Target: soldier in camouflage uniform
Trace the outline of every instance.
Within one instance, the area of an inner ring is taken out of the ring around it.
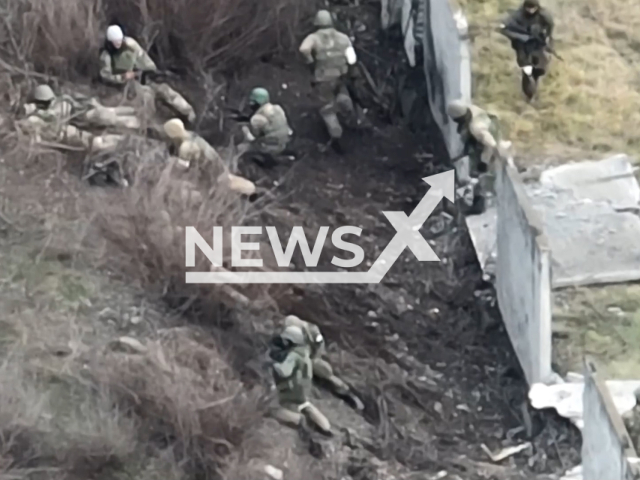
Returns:
[[[321,10],[316,15],[314,23],[318,30],[305,38],[299,49],[308,64],[314,67],[314,87],[323,105],[320,112],[332,140],[338,140],[342,137],[343,129],[336,114],[340,113],[353,117],[355,113],[353,102],[348,92],[345,82],[346,77],[349,73],[350,67],[356,64],[357,57],[349,37],[333,28],[333,20],[329,11]]]
[[[164,124],[164,130],[170,141],[170,153],[179,159],[184,169],[193,166],[210,172],[217,178],[227,181],[230,189],[249,196],[255,193],[256,187],[252,182],[242,177],[231,174],[219,154],[206,140],[196,133],[186,130],[183,123],[180,119],[174,118]]]
[[[319,428],[322,433],[331,435],[331,425],[327,418],[309,401],[309,397],[312,384],[313,368],[309,350],[304,333],[300,327],[294,326],[289,326],[278,336],[273,338],[270,350],[270,356],[273,361],[272,370],[274,380],[278,395],[279,404],[273,413],[274,417],[285,424],[297,427],[302,425],[306,418]]]
[[[317,326],[294,315],[290,315],[285,318],[284,326],[287,328],[293,326],[301,328],[305,335],[306,344],[310,347],[310,356],[312,363],[314,377],[324,380],[337,395],[345,399],[358,410],[363,410],[364,406],[362,402],[351,390],[349,386],[344,381],[334,374],[332,367],[326,360],[322,358],[326,352],[325,342],[320,330]]]
[[[144,49],[132,37],[125,37],[120,27],[113,25],[108,28],[105,46],[100,56],[100,77],[106,83],[118,86],[124,86],[129,80],[139,79],[140,72],[158,72],[157,67]],[[161,100],[191,123],[195,121],[196,116],[193,107],[177,92],[165,83],[158,83],[151,81],[148,85],[142,86],[145,93]]]
[[[286,114],[281,106],[271,103],[269,92],[263,88],[254,88],[250,94],[249,103],[251,111],[249,126],[244,126],[243,131],[245,139],[245,143],[249,145],[249,151],[271,156],[276,156],[281,154],[285,151],[293,133],[289,126]]]
[[[474,186],[473,195],[473,207],[474,213],[481,213],[485,208],[485,196],[480,186],[479,179],[488,173],[493,174],[501,157],[501,146],[506,143],[500,141],[499,125],[496,117],[489,114],[484,110],[474,105],[470,105],[460,99],[449,103],[448,108],[448,114],[458,125],[457,130],[464,146],[464,155],[469,156],[469,174],[471,178],[471,182]]]
[[[549,48],[553,49],[553,39],[554,21],[551,13],[542,7],[539,0],[524,0],[522,6],[511,15],[501,26],[501,33],[511,40],[511,44],[516,53],[517,64],[522,70],[522,87],[524,92],[529,98],[533,97],[537,89],[539,78],[546,74],[550,63]]]
[[[87,149],[98,150],[103,150],[114,147],[124,136],[109,134],[101,135],[94,135],[76,125],[88,124],[96,126],[117,126],[129,128],[139,128],[139,122],[131,110],[104,107],[95,101],[89,100],[84,104],[68,96],[62,96],[56,97],[52,89],[47,85],[40,85],[34,90],[34,101],[24,106],[26,117],[21,123],[29,132],[34,134],[38,141],[58,142]]]

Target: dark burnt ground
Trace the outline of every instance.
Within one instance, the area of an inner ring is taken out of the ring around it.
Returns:
[[[394,457],[409,468],[434,473],[444,469],[467,478],[530,478],[533,473],[555,473],[578,463],[580,434],[554,415],[521,410],[526,401],[526,383],[495,309],[484,308],[476,298],[478,290],[487,291],[465,227],[438,209],[421,230],[440,256],[442,263],[419,263],[407,248],[380,285],[295,286],[279,305],[284,314],[293,313],[318,323],[335,349],[331,355],[334,363],[368,399],[366,418],[381,430],[381,404],[389,413],[388,435],[375,441],[377,454]],[[374,128],[345,132],[346,155],[320,149],[327,139],[309,83],[310,75],[296,56],[258,65],[227,93],[233,107],[251,88],[264,85],[286,110],[296,137],[293,147],[299,160],[266,170],[249,163],[242,164],[240,170],[263,187],[277,182],[276,201],[264,208],[263,223],[283,228],[301,224],[309,234],[325,224],[333,229],[346,224],[364,228],[358,242],[366,251],[365,263],[375,261],[395,232],[381,212],[399,210],[409,214],[428,188],[421,177],[446,170],[448,160],[441,140],[432,125],[412,134],[399,117],[392,125],[373,103],[367,115]],[[339,9],[344,24],[357,28],[356,17],[369,27],[355,38],[360,57],[380,86],[393,93],[406,69],[400,64],[404,56],[393,40],[372,32],[378,20],[377,6]],[[483,442],[493,451],[523,442],[533,438],[534,448],[492,468],[460,460],[464,456],[479,462],[492,463],[479,447]],[[334,252],[327,241],[320,268],[325,271]],[[298,271],[303,265],[300,255],[293,258]],[[531,438],[523,427],[531,422]],[[389,365],[400,365],[399,372]]]

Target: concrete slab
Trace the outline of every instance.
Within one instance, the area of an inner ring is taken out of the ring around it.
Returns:
[[[525,187],[529,197],[543,219],[552,254],[552,288],[571,286],[607,284],[640,280],[640,251],[636,247],[640,232],[640,217],[636,212],[623,211],[619,209],[637,209],[640,198],[640,187],[633,174],[633,168],[627,156],[618,155],[595,163],[591,161],[565,165],[544,171],[537,182],[528,183]],[[487,260],[496,256],[495,245],[496,215],[494,210],[488,210],[484,215],[468,218],[467,222],[481,265],[488,265]]]
[[[472,242],[476,251],[479,263],[483,271],[488,274],[495,274],[495,263],[497,248],[497,209],[494,207],[489,207],[483,214],[466,217],[466,222]]]

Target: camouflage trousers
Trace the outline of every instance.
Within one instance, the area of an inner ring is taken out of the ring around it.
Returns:
[[[144,86],[144,89],[152,92],[154,98],[157,98],[168,106],[178,114],[191,122],[195,121],[195,109],[189,104],[185,98],[166,83],[158,83],[152,82],[148,85]]]
[[[315,82],[314,88],[319,99],[322,103],[320,110],[320,114],[332,139],[337,139],[341,138],[343,131],[342,127],[338,118],[338,113],[349,116],[354,116],[354,107],[353,102],[342,79],[338,78],[333,80],[322,82]]]
[[[345,395],[349,393],[349,387],[345,382],[335,375],[331,366],[326,360],[320,358],[312,359],[313,374],[314,378],[318,378],[324,380],[330,385],[334,392],[340,395]]]
[[[67,145],[95,151],[100,151],[114,148],[125,136],[112,134],[96,135],[71,125],[65,125],[56,129],[50,128],[42,129],[36,133],[36,140],[41,141],[58,142]]]
[[[264,138],[258,138],[255,140],[250,142],[246,142],[246,151],[254,153],[258,153],[268,155],[281,155],[286,149],[290,140],[290,136],[288,135],[278,138],[274,137]]]
[[[107,107],[100,104],[96,101],[91,101],[92,108],[87,111],[80,119],[86,121],[89,125],[97,127],[111,127],[128,129],[132,130],[136,130],[140,128],[140,121],[136,114],[136,108],[128,106]]]
[[[281,404],[273,410],[272,415],[277,420],[286,425],[295,427],[299,427],[305,417],[323,432],[327,433],[331,432],[331,424],[324,414],[315,406],[311,402],[306,402],[300,405],[290,404]]]

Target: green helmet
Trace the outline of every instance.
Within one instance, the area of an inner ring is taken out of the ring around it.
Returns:
[[[41,85],[37,86],[34,92],[34,97],[36,101],[40,101],[45,102],[53,100],[56,97],[53,91],[46,83]]]
[[[252,90],[249,98],[250,102],[261,106],[269,102],[270,98],[269,94],[267,90],[263,88],[256,88]]]
[[[321,10],[317,12],[314,21],[314,26],[321,28],[326,28],[333,27],[333,19],[331,13],[327,10]]]

